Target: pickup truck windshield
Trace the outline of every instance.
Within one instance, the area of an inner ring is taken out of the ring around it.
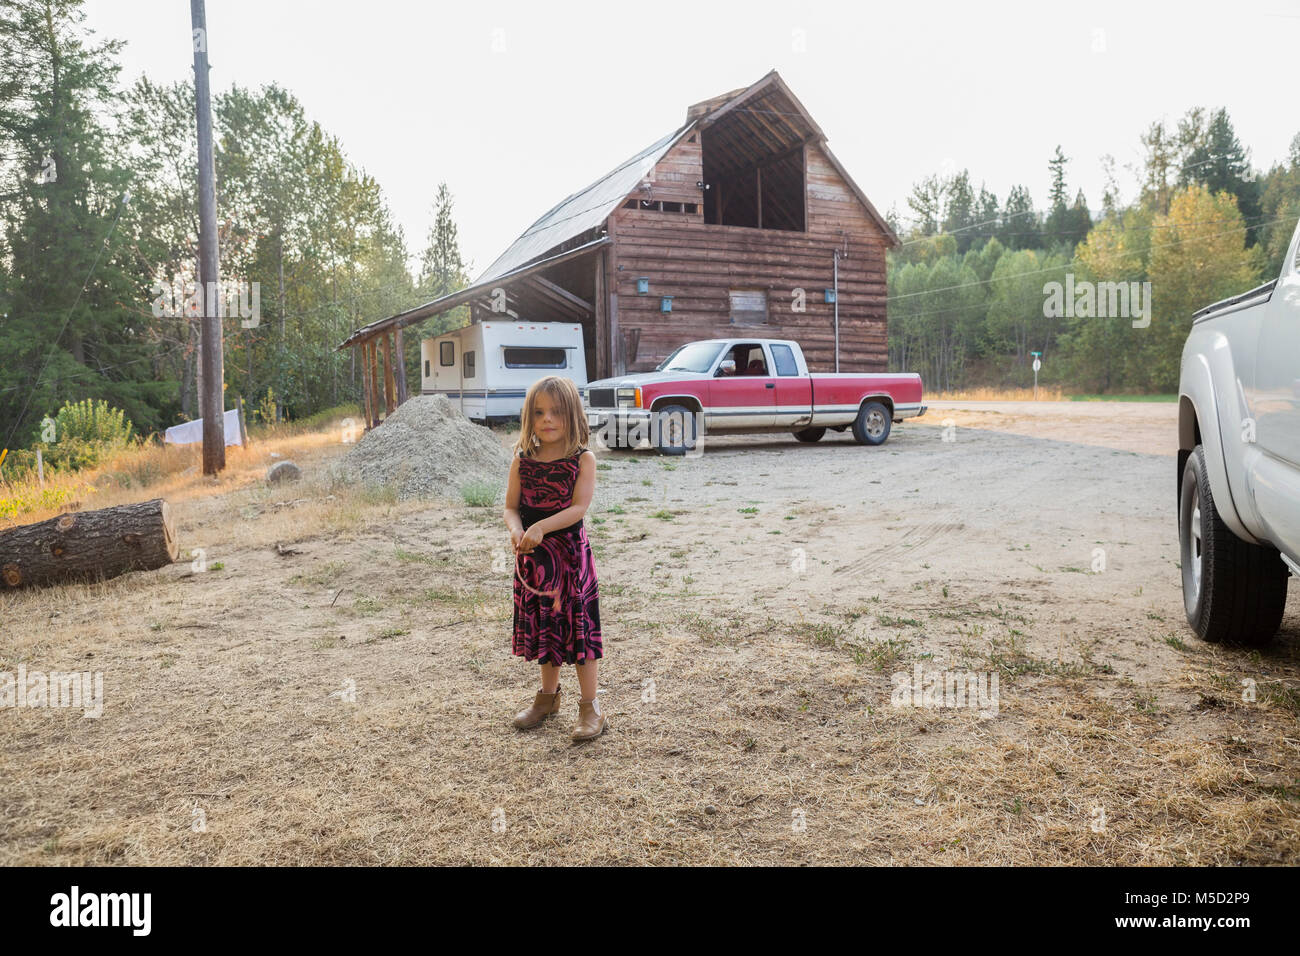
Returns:
[[[720,343],[696,342],[684,345],[676,350],[656,368],[656,371],[685,371],[703,373],[708,371],[722,348]]]

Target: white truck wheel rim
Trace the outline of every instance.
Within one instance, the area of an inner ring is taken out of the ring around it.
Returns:
[[[1193,487],[1191,495],[1191,510],[1189,524],[1191,570],[1194,594],[1199,596],[1202,573],[1202,526],[1201,511],[1199,507],[1199,490]]]

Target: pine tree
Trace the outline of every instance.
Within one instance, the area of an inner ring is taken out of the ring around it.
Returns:
[[[1180,185],[1187,186],[1198,184],[1206,186],[1212,193],[1227,192],[1236,197],[1239,209],[1248,226],[1248,243],[1252,245],[1258,241],[1258,220],[1261,208],[1259,186],[1250,165],[1249,158],[1236,135],[1226,109],[1219,109],[1212,113],[1202,133],[1198,135],[1185,155],[1180,177]]]
[[[1024,186],[1017,185],[1012,187],[1003,209],[998,237],[1006,248],[1014,250],[1042,247],[1042,238],[1038,215],[1034,208],[1029,192]]]
[[[129,176],[113,156],[113,145],[99,117],[116,95],[118,41],[95,43],[85,26],[81,0],[0,1],[0,154],[11,157],[0,209],[11,262],[5,315],[0,322],[0,419],[8,426],[0,437],[7,445],[33,437],[38,422],[71,398],[104,398],[146,429],[157,426],[159,401],[164,398],[153,375],[154,347],[149,328],[148,275],[130,264],[122,227]]]
[[[426,302],[457,291],[469,284],[468,267],[462,257],[459,245],[458,230],[452,214],[453,199],[446,182],[439,183],[435,205],[435,220],[428,234],[427,244],[422,257],[418,288]],[[465,324],[468,319],[464,309],[457,309],[442,316],[444,328],[456,328]]]

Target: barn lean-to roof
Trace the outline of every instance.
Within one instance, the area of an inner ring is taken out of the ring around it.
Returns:
[[[475,285],[494,280],[599,225],[625,200],[663,156],[690,127],[690,123],[663,137],[583,189],[571,194],[542,216],[505,250],[475,281]]]
[[[685,124],[644,149],[586,187],[570,195],[540,217],[466,288],[355,330],[338,348],[343,348],[384,331],[404,327],[483,296],[489,288],[589,252],[608,243],[608,238],[596,238],[565,250],[559,248],[598,227],[630,196],[664,155],[690,131],[737,127],[736,118],[751,104],[753,114],[768,114],[755,122],[752,130],[762,130],[762,136],[785,136],[785,141],[817,145],[891,245],[898,245],[898,236],[830,151],[824,133],[774,69],[753,84],[689,106]],[[762,138],[751,132],[735,133],[734,149],[761,148]]]

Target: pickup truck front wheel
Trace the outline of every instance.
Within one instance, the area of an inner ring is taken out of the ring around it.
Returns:
[[[680,456],[695,448],[698,440],[696,415],[688,408],[681,405],[667,405],[655,410],[655,419],[658,452],[665,455]]]
[[[889,436],[893,416],[885,405],[879,402],[867,402],[862,407],[852,426],[854,439],[860,444],[877,446],[883,444]]]
[[[1276,550],[1242,541],[1220,520],[1210,488],[1203,447],[1198,445],[1190,454],[1183,473],[1179,506],[1180,557],[1185,611],[1190,626],[1207,642],[1264,646],[1278,631],[1285,608],[1289,572]]]

